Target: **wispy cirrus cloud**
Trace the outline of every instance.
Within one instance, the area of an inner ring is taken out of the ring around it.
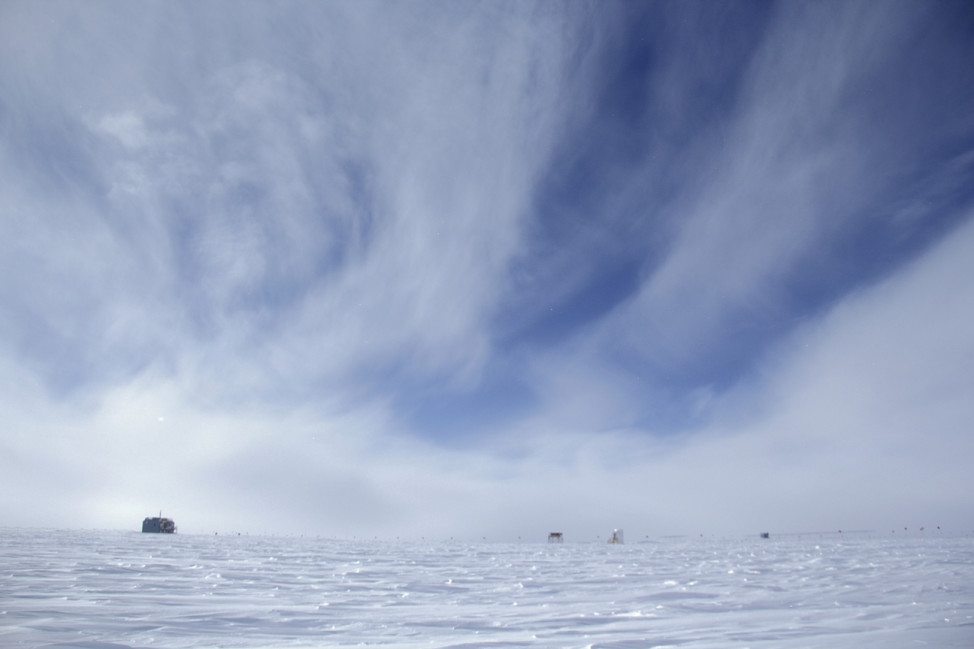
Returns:
[[[112,51],[100,20],[85,20],[64,47],[99,39],[101,47],[86,55],[86,67],[125,77],[138,65],[148,78],[130,88],[94,93],[94,101],[72,115],[67,105],[54,105],[75,134],[64,137],[67,147],[85,141],[81,157],[90,177],[74,178],[78,196],[38,207],[30,196],[21,209],[84,217],[81,233],[62,230],[49,241],[30,241],[25,248],[49,250],[66,271],[59,283],[83,282],[99,287],[85,299],[85,311],[122,300],[149,311],[143,319],[166,318],[179,344],[227,345],[224,361],[234,364],[284,363],[306,381],[391,362],[421,372],[477,371],[488,345],[484,328],[504,281],[507,260],[516,252],[533,176],[544,162],[559,119],[555,110],[565,73],[556,65],[570,46],[565,39],[570,28],[558,14],[541,15],[555,38],[538,42],[526,20],[535,10],[413,11],[371,5],[314,9],[314,30],[300,27],[301,16],[265,16],[266,9],[256,5],[219,21],[200,8],[199,23],[179,20],[186,7],[156,7],[151,18],[126,16],[133,23]],[[96,275],[67,277],[84,265],[59,252],[73,245],[89,254],[84,238],[100,229],[98,258],[106,265],[143,264],[123,287],[112,286]],[[170,56],[156,47],[128,48],[146,35],[180,44]],[[155,307],[141,301],[144,284],[157,286]],[[294,60],[278,43],[292,38],[302,54]],[[52,81],[60,76],[49,61],[36,72]],[[246,56],[229,55],[220,48],[241,46],[250,51]],[[49,159],[37,175],[56,173]],[[74,67],[67,76],[86,77],[86,71]],[[58,309],[51,299],[37,310]]]
[[[178,510],[184,530],[251,528],[338,534],[538,536],[558,526],[579,537],[623,524],[673,532],[878,525],[919,511],[969,521],[970,505],[947,486],[964,483],[967,370],[966,250],[970,250],[970,75],[960,6],[801,4],[731,7],[492,3],[466,6],[355,4],[87,6],[7,3],[1,11],[0,284],[4,400],[3,473],[15,486],[2,504],[14,521],[124,526],[157,507]],[[159,466],[175,480],[145,480]]]
[[[856,241],[866,227],[885,238],[893,228],[891,201],[882,197],[896,192],[896,184],[917,173],[917,141],[889,142],[889,124],[875,124],[875,115],[890,97],[872,92],[872,87],[894,83],[891,62],[911,67],[901,52],[912,41],[911,23],[926,18],[914,7],[898,6],[882,18],[859,7],[843,7],[841,18],[832,14],[834,6],[777,6],[761,46],[756,48],[719,138],[712,139],[710,148],[698,153],[697,169],[686,174],[679,198],[663,207],[676,224],[672,244],[647,273],[638,293],[621,308],[607,336],[613,340],[623,335],[627,348],[644,355],[651,363],[678,375],[688,367],[693,374],[720,366],[728,337],[736,337],[745,349],[755,349],[754,338],[766,338],[789,328],[788,320],[814,312],[822,304],[816,293],[840,293],[863,276],[877,251]],[[946,143],[958,123],[930,124],[937,110],[920,102],[911,114],[926,124],[926,146]],[[903,87],[891,91],[905,101],[914,89]],[[935,222],[946,217],[929,210],[924,219]]]

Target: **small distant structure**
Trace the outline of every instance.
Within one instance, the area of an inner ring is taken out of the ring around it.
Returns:
[[[768,539],[771,537],[770,536],[769,532],[763,532],[760,534],[760,538],[764,539]]]
[[[142,533],[165,533],[172,534],[176,532],[176,526],[174,520],[162,516],[160,511],[159,517],[148,517],[143,520],[142,529]]]
[[[559,532],[551,532],[548,536],[548,543],[563,543],[564,539],[563,538],[563,533]]]
[[[619,529],[615,529],[612,534],[608,541],[609,544],[624,544],[624,537],[623,530]]]

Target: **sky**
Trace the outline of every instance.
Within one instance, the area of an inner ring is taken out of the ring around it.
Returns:
[[[967,2],[332,2],[88,2],[7,0],[0,5],[0,516],[4,526],[139,529],[143,517],[164,513],[185,533],[309,534],[346,537],[542,540],[553,530],[572,540],[604,539],[619,527],[628,538],[843,530],[974,529],[974,152],[974,11]]]

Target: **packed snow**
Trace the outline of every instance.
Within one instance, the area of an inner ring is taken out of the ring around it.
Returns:
[[[457,648],[515,647],[632,648],[667,647],[974,647],[974,538],[939,534],[813,534],[744,538],[682,538],[613,545],[602,543],[492,543],[364,541],[305,538],[0,529],[0,647],[57,649],[314,647]]]

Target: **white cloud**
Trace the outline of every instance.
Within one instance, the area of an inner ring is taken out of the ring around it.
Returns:
[[[784,531],[941,524],[963,529],[974,519],[967,494],[973,486],[967,468],[974,457],[974,442],[968,433],[974,412],[969,396],[974,388],[971,361],[974,356],[974,300],[966,280],[973,270],[974,228],[969,217],[964,227],[911,266],[874,287],[856,293],[781,342],[766,359],[759,377],[714,398],[710,423],[700,429],[662,438],[630,429],[606,430],[603,425],[655,395],[633,393],[630,382],[608,376],[597,382],[603,390],[624,386],[613,401],[572,400],[587,390],[565,383],[567,360],[553,364],[546,412],[515,430],[503,454],[520,468],[517,481],[525,493],[540,489],[547,500],[533,511],[536,516],[559,504],[555,491],[575,505],[572,523],[615,520],[621,525],[650,533],[727,531],[745,533],[770,528]],[[582,360],[574,371],[581,377],[590,366]]]
[[[141,117],[129,111],[103,116],[97,125],[98,129],[120,141],[123,146],[130,149],[139,149],[145,146],[148,140],[146,129]]]
[[[357,4],[312,6],[313,20],[248,4],[229,17],[205,6],[162,5],[142,15],[93,10],[73,26],[69,15],[18,17],[28,31],[65,37],[52,51],[12,40],[23,71],[0,59],[1,87],[19,89],[9,147],[0,145],[0,172],[14,181],[0,199],[3,386],[0,472],[11,487],[0,498],[4,520],[16,524],[128,527],[162,507],[187,531],[286,531],[328,534],[539,537],[556,528],[582,539],[622,526],[634,534],[887,525],[929,515],[959,525],[969,523],[971,352],[971,226],[962,228],[899,275],[850,297],[776,346],[761,375],[725,394],[707,386],[680,398],[697,405],[699,430],[643,430],[647,413],[671,400],[658,385],[621,370],[606,350],[680,356],[717,337],[729,312],[775,300],[776,277],[789,272],[858,205],[857,183],[868,180],[872,134],[846,138],[867,118],[855,110],[837,127],[830,117],[868,65],[894,48],[899,23],[865,35],[852,24],[833,34],[835,58],[810,60],[814,28],[794,47],[801,16],[786,15],[755,62],[721,152],[694,150],[704,164],[686,182],[701,184],[672,207],[686,218],[672,248],[631,304],[610,316],[597,337],[526,354],[524,379],[536,393],[536,406],[502,430],[440,446],[401,421],[393,404],[417,384],[471,388],[495,352],[492,328],[510,287],[512,261],[531,254],[526,234],[538,182],[571,115],[560,106],[588,88],[592,74],[568,24],[550,5],[481,5],[473,9]]]
[[[837,237],[853,231],[874,215],[862,209],[887,180],[875,170],[890,163],[879,156],[890,154],[884,143],[890,135],[873,127],[873,112],[860,96],[874,75],[898,55],[913,14],[901,5],[880,17],[852,5],[794,6],[780,6],[773,14],[767,34],[746,69],[734,104],[707,147],[694,149],[680,197],[665,209],[676,231],[671,244],[656,267],[649,268],[639,291],[605,326],[605,338],[614,343],[624,340],[627,347],[664,367],[675,367],[711,353],[715,345],[723,345],[739,324],[779,318],[788,315],[786,285],[795,275],[819,273],[814,258]]]
[[[34,503],[30,514],[7,502],[17,520],[50,525],[96,521],[121,528],[161,507],[181,521],[184,531],[282,531],[342,535],[539,537],[555,528],[586,539],[622,526],[635,537],[666,533],[740,533],[918,525],[964,528],[974,518],[968,499],[974,444],[968,433],[974,410],[968,397],[974,386],[969,364],[974,352],[970,287],[974,225],[969,224],[903,272],[846,300],[783,343],[769,359],[762,377],[720,397],[713,423],[691,435],[658,438],[637,430],[595,431],[584,417],[571,426],[554,411],[519,423],[509,433],[449,450],[404,435],[382,403],[365,402],[350,410],[309,409],[277,411],[258,406],[214,410],[168,379],[148,376],[94,404],[57,404],[36,387],[19,387],[2,414],[16,435],[8,436],[5,473]]]

